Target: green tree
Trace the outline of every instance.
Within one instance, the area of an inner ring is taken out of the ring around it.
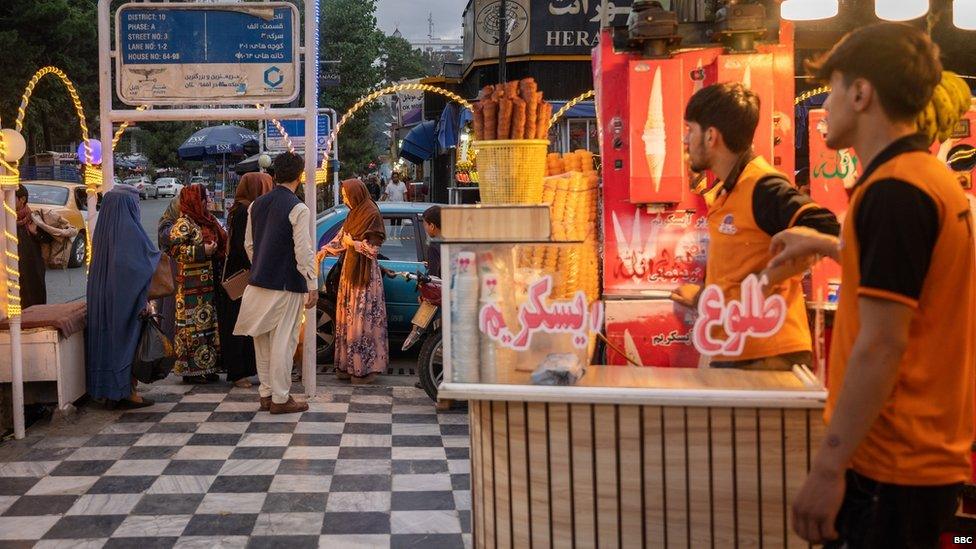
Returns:
[[[380,67],[384,84],[389,84],[404,80],[419,78],[430,74],[423,55],[420,50],[414,49],[407,40],[399,36],[385,36],[382,42],[380,57]]]
[[[78,89],[85,110],[90,132],[97,133],[98,96],[96,2],[89,0],[1,0],[0,5],[0,52],[5,52],[0,61],[0,113],[5,127],[12,127],[24,88],[36,70],[47,65],[57,66],[65,72]],[[25,120],[24,134],[31,153],[78,141],[81,134],[71,101],[63,85],[52,76],[47,76],[35,89]]]
[[[382,80],[377,62],[384,36],[376,28],[376,0],[325,0],[322,5],[321,22],[321,59],[326,60],[339,60],[338,69],[341,79],[341,86],[325,89],[320,96],[320,104],[335,109],[341,117],[361,96],[369,93]],[[344,126],[339,137],[340,147],[341,176],[345,177],[354,172],[362,172],[376,156],[379,150],[369,131],[368,113],[375,107],[371,106],[362,110]]]

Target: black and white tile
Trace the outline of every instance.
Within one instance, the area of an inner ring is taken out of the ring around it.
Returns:
[[[421,391],[410,387],[373,387],[329,386],[304,414],[274,416],[257,412],[257,392],[223,385],[191,387],[161,384],[148,394],[158,402],[151,408],[124,413],[94,436],[46,436],[11,460],[0,463],[0,547],[128,547],[147,548],[238,547],[470,547],[470,478],[466,411],[437,412]]]

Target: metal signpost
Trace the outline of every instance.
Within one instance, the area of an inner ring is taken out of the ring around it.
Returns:
[[[248,4],[252,7],[236,4],[222,8],[213,4],[174,4],[164,7],[141,4],[125,4],[116,12],[117,92],[121,100],[131,105],[152,104],[241,104],[241,100],[284,103],[294,100],[299,94],[298,11],[293,5],[284,3]]]
[[[332,108],[320,108],[318,117],[317,140],[317,148],[319,153],[326,151],[329,136],[337,121],[337,114]],[[267,124],[265,129],[262,152],[265,148],[270,152],[279,152],[288,150],[287,141],[284,136],[275,124]],[[303,148],[306,142],[304,120],[280,121],[294,149]],[[333,170],[333,204],[335,205],[339,203],[338,147],[338,139],[336,139],[330,152],[331,165]]]
[[[202,120],[212,121],[305,119],[305,200],[311,212],[309,230],[315,243],[316,197],[316,153],[318,138],[318,55],[319,9],[317,0],[304,0],[301,20],[294,5],[282,2],[214,3],[182,3],[146,2],[121,6],[116,15],[116,41],[113,50],[110,0],[98,0],[100,131],[102,143],[112,143],[113,123],[134,122]],[[306,311],[303,353],[303,383],[309,399],[316,394],[315,308]],[[304,69],[304,108],[251,107],[256,104],[283,104],[291,101],[299,94],[298,61],[301,56]],[[146,110],[115,110],[112,104],[113,89],[126,104],[171,107]],[[112,154],[103,154],[102,171],[106,190],[112,186],[114,170]],[[246,106],[237,108],[186,108],[193,104]],[[88,216],[96,211],[96,195],[89,194]],[[297,28],[300,20],[304,23],[303,46],[299,47]],[[117,88],[113,88],[113,58],[115,62]],[[89,219],[93,232],[97,219]]]

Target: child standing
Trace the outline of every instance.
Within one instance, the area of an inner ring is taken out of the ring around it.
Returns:
[[[441,268],[440,245],[431,241],[435,238],[440,238],[441,234],[441,210],[440,206],[432,206],[422,213],[423,224],[428,236],[427,253],[427,265],[428,275],[439,277],[441,276]]]

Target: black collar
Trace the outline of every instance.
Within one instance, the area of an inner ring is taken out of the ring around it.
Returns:
[[[744,154],[743,154],[739,161],[728,175],[722,182],[722,185],[726,193],[731,193],[736,185],[741,174],[749,163],[757,157],[751,150]]]
[[[864,172],[860,177],[855,185],[855,188],[868,179],[873,172],[883,164],[902,154],[920,151],[929,151],[930,141],[926,135],[920,133],[916,133],[898,139],[890,144],[877,155],[866,168]]]

